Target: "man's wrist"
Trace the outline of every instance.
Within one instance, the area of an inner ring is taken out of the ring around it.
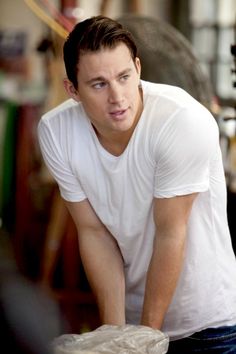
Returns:
[[[162,325],[163,320],[159,318],[158,317],[156,314],[143,314],[140,324],[146,326],[151,327],[151,328],[160,330]]]

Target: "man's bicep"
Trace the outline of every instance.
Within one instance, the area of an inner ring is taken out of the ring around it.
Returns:
[[[93,229],[94,231],[98,231],[104,228],[104,226],[96,214],[94,210],[88,200],[89,199],[86,199],[80,202],[74,202],[64,201],[67,208],[75,224],[78,231],[78,232],[87,229]]]
[[[154,220],[157,228],[169,228],[176,227],[183,224],[186,225],[194,202],[198,194],[199,193],[193,193],[186,195],[173,197],[171,198],[154,198]]]
[[[47,169],[52,177],[54,178],[58,185],[62,198],[66,200],[81,200],[85,198],[85,194],[81,184],[79,180],[78,176],[76,176],[71,167],[71,163],[69,163],[67,158],[64,157],[68,155],[68,152],[63,144],[64,148],[62,146],[53,128],[42,119],[41,120],[38,126],[38,139],[41,153]]]
[[[181,110],[168,121],[162,131],[161,137],[157,142],[155,149],[155,155],[156,167],[154,185],[154,196],[158,198],[167,198],[185,195],[196,192],[204,192],[208,190],[209,186],[209,181],[210,167],[213,160],[217,156],[219,149],[219,130],[214,118],[203,106],[197,106],[194,112],[191,107]]]

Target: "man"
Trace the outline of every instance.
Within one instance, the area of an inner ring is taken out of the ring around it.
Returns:
[[[63,85],[71,98],[43,116],[38,127],[40,145],[45,161],[59,186],[61,194],[78,230],[80,252],[85,271],[98,303],[102,323],[120,325],[127,323],[140,324],[161,330],[169,335],[171,341],[169,353],[193,353],[196,348],[211,353],[212,347],[221,346],[220,353],[234,353],[236,344],[236,264],[227,223],[225,182],[220,150],[218,127],[210,112],[182,89],[176,87],[140,81],[141,66],[132,36],[118,22],[98,15],[76,25],[64,44],[64,58],[67,75]],[[217,341],[203,341],[199,339],[217,337]]]

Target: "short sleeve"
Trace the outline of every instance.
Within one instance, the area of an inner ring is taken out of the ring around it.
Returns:
[[[155,149],[156,166],[154,188],[154,196],[158,198],[167,198],[199,192],[207,191],[209,187],[209,177],[211,161],[218,148],[219,135],[217,123],[209,111],[204,107],[200,105],[189,108],[182,108],[167,121],[163,127]]]
[[[38,128],[38,138],[41,151],[44,161],[50,172],[56,181],[58,185],[62,198],[68,201],[75,202],[84,200],[86,197],[79,180],[73,173],[68,162],[65,157],[66,155],[62,150],[59,142],[56,138],[51,127],[47,120],[45,120],[42,118],[39,123]]]

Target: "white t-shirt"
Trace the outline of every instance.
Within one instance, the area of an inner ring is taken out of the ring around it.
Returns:
[[[181,338],[208,327],[236,324],[236,264],[227,223],[226,204],[226,188],[220,148],[218,126],[210,112],[182,89],[166,85],[149,83],[142,81],[144,100],[144,109],[127,147],[123,153],[118,157],[111,154],[102,147],[81,104],[70,99],[43,116],[38,127],[40,145],[46,164],[58,183],[62,197],[67,201],[76,202],[88,199],[98,216],[117,241],[123,256],[126,279],[126,311],[128,323],[139,324],[142,307],[146,274],[152,252],[152,247],[155,231],[153,216],[153,198],[168,198],[200,191],[193,206],[188,223],[187,248],[186,257],[180,279],[172,301],[167,312],[162,330],[170,336],[171,340]]]

